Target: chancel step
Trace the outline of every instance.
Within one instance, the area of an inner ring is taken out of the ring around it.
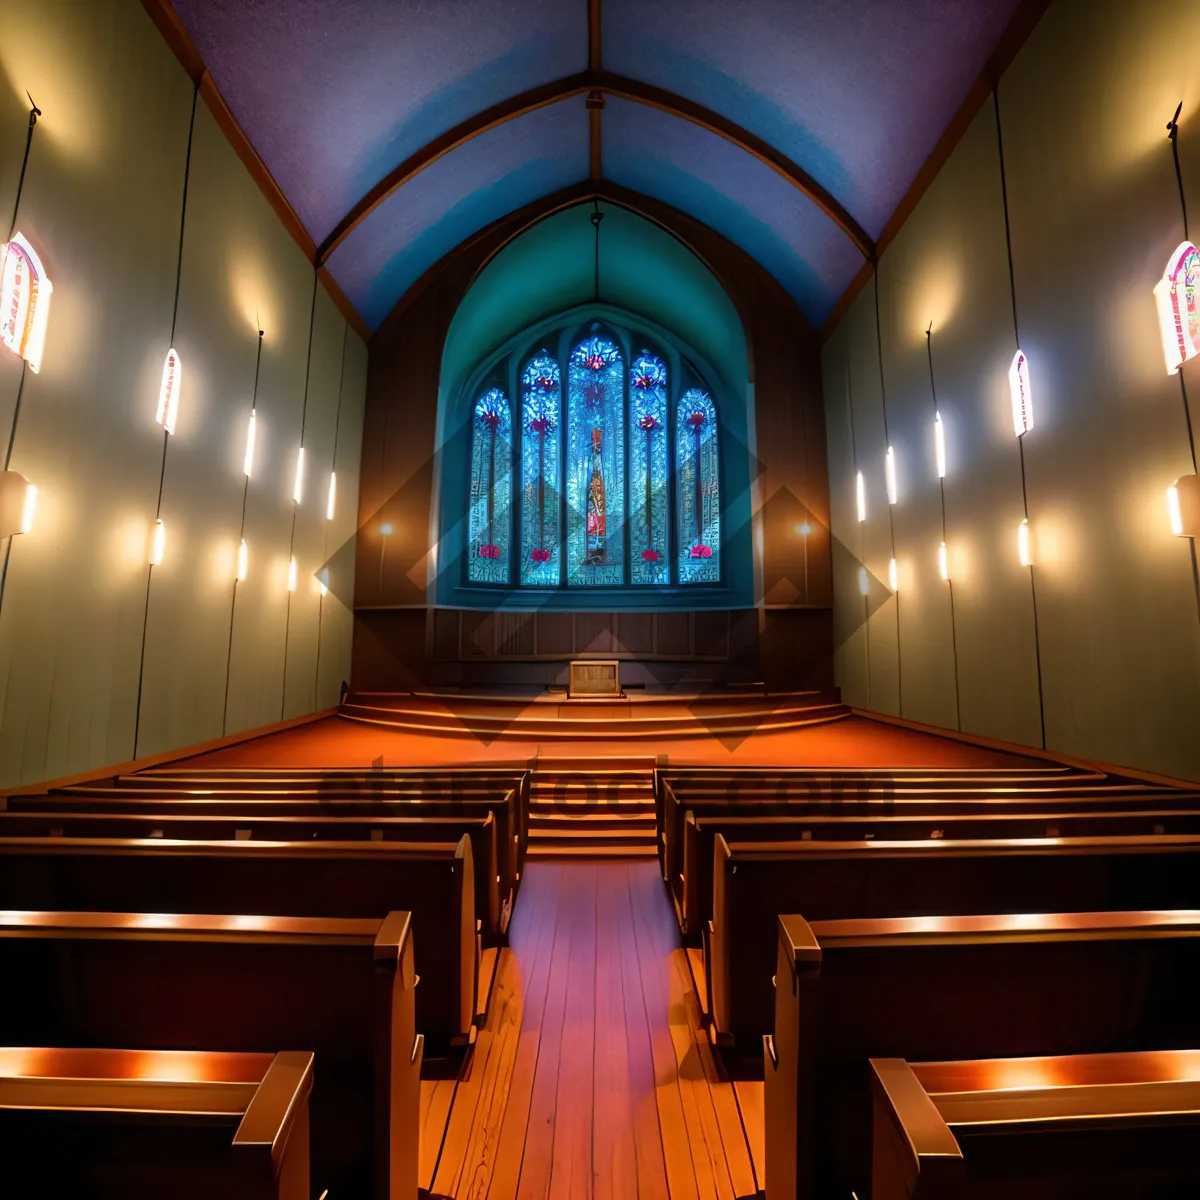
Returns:
[[[534,856],[654,857],[657,852],[657,829],[653,784],[653,759],[606,758],[587,759],[539,759],[531,776],[528,854]]]

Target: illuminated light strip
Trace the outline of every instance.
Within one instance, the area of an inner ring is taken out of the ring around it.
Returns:
[[[944,581],[949,581],[948,553],[945,541],[942,541],[939,546],[938,553],[938,565],[940,578]]]
[[[865,566],[860,566],[858,573],[858,584],[861,595],[865,597],[869,596],[870,584],[869,574]]]
[[[1191,241],[1184,241],[1173,252],[1162,277],[1154,288],[1167,373],[1176,374],[1184,363],[1200,354],[1200,252]]]
[[[301,446],[298,451],[293,490],[293,499],[296,504],[300,504],[302,500],[303,490],[305,451]]]
[[[336,472],[331,472],[329,484],[326,514],[327,520],[333,521],[335,513],[336,489]]]
[[[174,435],[179,403],[179,393],[181,385],[181,364],[177,351],[172,347],[168,351],[163,368],[156,414],[156,422],[164,427],[168,433]]]
[[[149,565],[154,566],[162,565],[165,555],[165,525],[161,519],[156,519],[152,532],[149,556]]]
[[[898,592],[898,574],[897,563],[894,556],[889,559],[887,579],[890,590],[894,593]]]
[[[295,592],[297,585],[297,561],[294,555],[290,559],[288,567],[287,580],[287,592]]]
[[[1020,565],[1024,567],[1029,567],[1033,565],[1033,552],[1031,528],[1029,524],[1028,518],[1024,518],[1018,528],[1018,553]]]
[[[1029,376],[1028,360],[1025,354],[1018,349],[1011,363],[1008,375],[1014,428],[1015,435],[1019,438],[1033,428],[1032,395]]]
[[[0,341],[26,361],[33,372],[38,374],[42,361],[50,301],[53,288],[33,247],[21,233],[17,232],[5,246],[0,279]]]
[[[239,583],[246,580],[248,572],[248,548],[244,537],[240,543],[237,554],[237,559],[236,578]]]
[[[252,409],[248,422],[246,442],[243,464],[244,475],[248,478],[252,475],[256,443],[256,410]]]
[[[1176,485],[1172,485],[1166,489],[1166,499],[1171,530],[1175,536],[1183,536],[1183,522],[1178,489]]]
[[[856,493],[857,515],[858,522],[863,523],[866,518],[865,483],[861,470],[856,477]]]
[[[935,413],[935,449],[937,474],[939,478],[944,478],[946,474],[946,454],[943,424],[939,413]]]
[[[894,449],[890,446],[886,450],[885,463],[885,471],[887,494],[889,505],[896,505],[898,496]]]
[[[19,528],[19,533],[24,534],[31,532],[36,514],[39,491],[38,487],[31,483],[27,483],[25,490]]]

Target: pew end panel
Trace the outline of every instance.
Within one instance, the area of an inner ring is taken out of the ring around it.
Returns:
[[[763,1037],[766,1177],[765,1186],[768,1198],[797,1196],[799,1182],[812,1177],[812,1148],[809,1140],[797,1137],[797,1128],[813,1126],[811,1110],[813,1057],[810,1047],[801,1047],[799,1040],[803,1027],[798,1016],[801,1007],[815,1019],[816,990],[813,985],[821,970],[821,948],[807,922],[801,916],[781,915],[777,921],[776,1016],[775,1033]]]
[[[166,1194],[185,1200],[206,1200],[217,1193],[228,1200],[310,1200],[309,1098],[313,1085],[313,1054],[297,1050],[278,1053],[179,1052],[20,1047],[0,1049],[0,1140],[5,1144],[5,1185],[30,1196],[86,1195],[92,1200],[146,1200]]]
[[[871,1200],[947,1200],[961,1187],[964,1175],[962,1150],[949,1127],[906,1061],[900,1059],[870,1059],[873,1125]]]

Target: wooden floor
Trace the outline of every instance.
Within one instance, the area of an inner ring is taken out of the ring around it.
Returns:
[[[761,1082],[731,1084],[699,1027],[690,971],[657,862],[617,861],[529,862],[511,928],[511,948],[501,951],[487,1023],[458,1081],[425,1082],[421,1183],[436,1196],[496,1200],[552,1197],[657,1200],[730,1200],[755,1195],[760,1186],[762,1149]]]

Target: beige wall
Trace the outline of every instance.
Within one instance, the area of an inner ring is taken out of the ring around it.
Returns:
[[[36,530],[15,540],[0,606],[0,784],[37,780],[129,758],[154,753],[297,715],[329,701],[317,688],[318,613],[323,606],[321,671],[348,670],[350,633],[310,581],[325,553],[325,498],[338,413],[341,513],[353,513],[366,350],[321,290],[317,293],[305,427],[308,485],[294,524],[301,583],[289,606],[285,580],[293,532],[292,483],[304,409],[314,273],[201,103],[196,106],[175,342],[184,365],[180,417],[166,460],[161,512],[167,529],[167,558],[148,581],[147,553],[162,468],[163,435],[154,418],[159,376],[170,337],[193,87],[137,0],[7,0],[0,54],[0,227],[8,229],[24,145],[29,91],[42,108],[16,224],[37,246],[55,286],[42,373],[27,375],[12,465],[39,484]],[[251,573],[233,601],[233,575],[245,480],[242,462],[259,327],[265,331],[258,401],[260,448],[245,504]],[[18,359],[0,353],[0,436],[7,438],[21,372]]]
[[[1200,42],[1200,9],[1163,0],[1056,0],[999,84],[1020,341],[1032,369],[1036,427],[1025,437],[1026,491],[1038,558],[1032,574],[1017,561],[1017,528],[1023,512],[1019,450],[1011,422],[1006,373],[1015,348],[995,111],[987,104],[879,263],[880,337],[876,336],[873,289],[868,285],[824,347],[835,536],[862,553],[874,574],[885,579],[889,526],[884,497],[882,407],[868,381],[883,357],[888,433],[899,463],[899,501],[892,513],[900,588],[870,620],[870,691],[865,670],[866,650],[839,654],[839,679],[848,702],[930,723],[1031,745],[1046,743],[1051,750],[1200,779],[1200,625],[1188,543],[1169,534],[1163,489],[1192,466],[1178,383],[1164,371],[1152,289],[1184,231],[1165,126],[1180,99],[1184,100],[1180,149],[1197,238],[1200,224],[1200,66],[1180,48]],[[924,331],[932,323],[934,376],[947,439],[946,522],[953,592],[937,576],[942,504],[934,466],[932,398]],[[868,521],[855,530],[852,472],[846,378],[850,378],[858,460],[868,480]],[[836,595],[840,623],[862,603],[856,587]],[[1199,405],[1200,371],[1184,370]]]

